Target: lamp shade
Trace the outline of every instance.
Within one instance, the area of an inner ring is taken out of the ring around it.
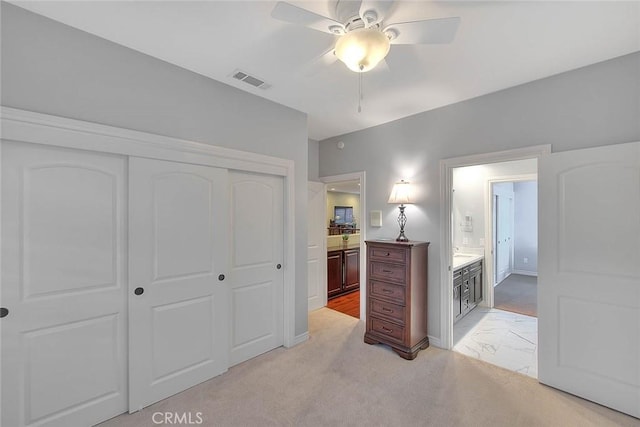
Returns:
[[[410,191],[410,184],[406,181],[402,180],[396,183],[393,188],[391,194],[389,198],[388,203],[393,204],[408,204],[412,203]]]
[[[388,53],[390,46],[390,42],[387,36],[377,29],[371,28],[359,28],[351,31],[340,37],[335,46],[335,55],[350,69],[355,72],[365,72],[374,68]]]

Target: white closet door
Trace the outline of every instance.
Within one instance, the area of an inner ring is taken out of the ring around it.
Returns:
[[[327,237],[327,230],[325,200],[325,183],[309,181],[308,184],[308,248],[307,255],[308,277],[308,310],[311,311],[325,306],[327,302],[326,277],[326,271],[327,253],[325,248],[325,244]]]
[[[539,278],[538,282],[539,338],[539,378],[541,382],[640,418],[640,142],[552,154],[541,159],[539,179]]]
[[[9,311],[0,321],[2,341],[1,357],[2,393],[1,425],[9,427],[32,425],[45,426],[89,426],[124,412],[127,408],[126,255],[126,217],[125,158],[73,150],[50,148],[29,144],[2,142],[2,270],[1,305]]]
[[[283,262],[283,179],[279,177],[237,172],[230,172],[231,270],[231,340],[230,363],[234,365],[277,347],[283,345],[283,272],[286,267]]]
[[[129,271],[130,277],[129,296],[130,330],[130,412],[135,411],[226,371],[228,364],[228,281],[223,278],[227,274],[228,210],[228,175],[225,169],[147,159],[130,158],[130,243]]]

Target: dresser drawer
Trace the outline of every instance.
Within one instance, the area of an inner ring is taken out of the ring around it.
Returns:
[[[391,264],[379,262],[370,262],[370,270],[371,278],[375,278],[392,281],[397,283],[404,284],[406,280],[406,267],[403,265]]]
[[[403,263],[406,261],[405,256],[406,252],[404,249],[396,248],[374,247],[369,247],[369,258],[372,260],[384,260]]]
[[[370,314],[372,315],[386,317],[390,318],[403,324],[405,323],[405,307],[395,304],[372,298],[370,300]]]
[[[386,336],[389,339],[402,343],[404,338],[404,327],[373,317],[371,317],[369,321],[370,323],[370,330],[375,333]]]
[[[388,283],[379,282],[374,280],[369,280],[369,293],[372,298],[384,298],[389,299],[401,304],[405,303],[406,290],[404,286],[401,286]]]

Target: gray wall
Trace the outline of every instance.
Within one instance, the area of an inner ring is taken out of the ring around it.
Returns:
[[[406,233],[411,239],[430,241],[428,329],[431,336],[440,338],[440,215],[439,196],[440,190],[439,159],[551,143],[554,152],[640,140],[640,51],[632,54],[406,118],[375,127],[325,140],[320,142],[320,177],[366,170],[366,190],[367,210],[383,210],[383,228],[367,228],[367,238],[397,236],[397,208],[386,203],[394,181],[405,178],[417,185],[418,204],[408,206]],[[346,143],[343,150],[336,149],[338,139]]]
[[[515,175],[537,174],[537,159],[532,159],[463,167],[453,169],[453,192],[452,203],[453,245],[462,251],[466,248],[483,248],[485,237],[485,210],[490,209],[491,199],[487,200],[487,190],[488,180],[502,178]],[[472,219],[472,228],[469,232],[463,227],[466,215],[470,215]]]
[[[307,213],[307,122],[305,114],[247,93],[86,33],[2,2],[2,81],[1,105],[195,141],[295,160],[295,221],[296,241],[295,254],[301,254],[296,259],[295,331],[297,335],[307,331]]]
[[[537,274],[538,246],[537,209],[537,181],[526,181],[522,182],[515,182],[513,186],[514,192],[514,269],[517,270]],[[527,258],[527,263],[524,262],[524,258]]]
[[[319,181],[319,141],[310,139],[308,141],[308,181]]]

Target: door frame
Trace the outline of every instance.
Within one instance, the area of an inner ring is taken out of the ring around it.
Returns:
[[[485,299],[481,305],[493,308],[494,304],[494,253],[495,249],[494,244],[494,223],[493,219],[495,199],[493,193],[493,184],[504,182],[514,182],[537,181],[539,175],[538,174],[518,174],[503,176],[489,177],[486,182],[485,193],[485,200],[490,200],[490,203],[485,203],[485,245],[484,254],[485,262],[484,264],[485,276],[484,291]],[[511,256],[513,260],[515,242],[515,238]],[[515,198],[514,200],[514,210],[515,208]]]
[[[500,162],[538,158],[551,154],[551,144],[545,144],[498,152],[477,154],[440,160],[440,210],[441,226],[440,243],[440,325],[441,347],[450,350],[453,345],[453,314],[452,305],[453,301],[452,240],[452,206],[453,172],[454,168]]]
[[[358,180],[360,184],[360,208],[359,212],[360,232],[361,236],[360,245],[360,320],[366,320],[366,246],[365,242],[367,226],[368,222],[366,216],[366,175],[365,171],[356,172],[337,175],[325,176],[319,178],[321,182],[325,183],[325,188],[324,190],[326,202],[327,184],[344,181],[351,181]],[[324,280],[323,293],[327,294],[327,278],[325,274]]]
[[[110,126],[2,106],[0,112],[1,119],[2,139],[29,143],[78,149],[106,153],[142,157],[208,166],[280,176],[284,177],[284,327],[284,347],[291,347],[308,339],[308,332],[295,336],[295,269],[295,190],[294,161],[260,154],[221,147],[209,144]]]

